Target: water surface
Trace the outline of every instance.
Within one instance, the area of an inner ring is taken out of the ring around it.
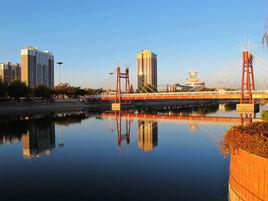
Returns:
[[[235,118],[228,121],[218,121],[186,118],[182,119],[162,118],[160,116],[208,116],[212,117],[222,116],[239,118],[241,116],[232,111],[221,111],[217,109],[201,110],[193,112],[164,112],[153,117],[128,117],[126,112],[122,115],[109,113],[101,114],[84,113],[68,114],[54,114],[47,117],[35,119],[28,118],[17,121],[1,121],[0,134],[0,188],[0,200],[28,200],[32,201],[41,200],[147,200],[228,200],[229,157],[225,158],[220,154],[217,142],[221,140],[223,132],[235,124],[240,124]],[[143,110],[142,114],[149,114]]]

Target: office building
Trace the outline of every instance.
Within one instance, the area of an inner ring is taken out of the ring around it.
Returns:
[[[142,50],[140,53],[139,51],[137,55],[138,63],[138,91],[142,91],[145,88],[149,87],[149,91],[157,91],[157,55],[152,52],[153,51],[147,50]]]
[[[32,87],[36,85],[41,84],[51,87],[55,86],[54,85],[54,58],[53,54],[47,51],[41,51],[37,49],[30,46],[27,46],[27,47],[21,50],[21,81],[26,83],[28,86]]]
[[[2,62],[4,63],[0,63],[0,79],[5,82],[10,83],[13,81],[18,80],[20,81],[21,79],[21,68],[20,64],[11,62]]]

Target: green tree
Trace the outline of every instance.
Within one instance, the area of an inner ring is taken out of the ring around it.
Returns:
[[[8,87],[8,93],[11,98],[16,98],[14,99],[18,100],[22,97],[29,97],[30,93],[31,93],[31,89],[24,83],[21,82],[17,80],[12,82],[11,82]]]
[[[8,93],[8,86],[6,82],[3,82],[0,78],[0,99],[3,99],[7,97]]]
[[[39,84],[41,85],[36,85],[33,89],[33,93],[34,97],[41,97],[43,102],[44,99],[48,99],[52,98],[52,92],[50,88],[45,85],[43,85]]]

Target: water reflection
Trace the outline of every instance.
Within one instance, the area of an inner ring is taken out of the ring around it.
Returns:
[[[14,142],[21,141],[23,150],[23,156],[30,159],[35,157],[39,157],[41,153],[50,154],[56,146],[55,133],[55,125],[58,125],[59,141],[57,144],[58,147],[64,147],[62,136],[62,127],[72,124],[81,123],[83,120],[93,116],[98,119],[107,118],[111,118],[112,121],[116,120],[117,142],[120,148],[124,140],[129,145],[131,136],[131,128],[133,119],[137,119],[137,132],[136,134],[138,138],[137,146],[146,152],[152,151],[158,144],[158,121],[172,120],[179,121],[189,121],[189,127],[191,131],[195,131],[199,130],[198,124],[203,121],[208,122],[239,123],[249,123],[253,121],[261,121],[254,115],[240,115],[240,117],[209,116],[205,116],[201,114],[211,113],[215,108],[210,109],[201,109],[197,114],[191,115],[182,115],[185,113],[180,113],[180,116],[176,111],[162,112],[158,113],[141,111],[137,112],[133,111],[113,112],[105,112],[98,115],[87,112],[70,113],[60,114],[50,114],[40,119],[35,119],[38,117],[26,117],[22,120],[16,121],[12,120],[8,121],[3,121],[0,130],[0,144],[10,144]],[[196,115],[200,113],[201,115]]]
[[[158,124],[156,121],[146,120],[138,120],[138,130],[137,128],[138,134],[138,147],[144,150],[145,152],[152,151],[155,146],[157,146],[158,142]],[[127,117],[122,117],[122,113],[120,112],[121,113],[115,112],[117,113],[114,113],[116,121],[116,125],[117,135],[118,146],[121,147],[122,145],[122,141],[126,141],[127,144],[131,143],[130,142],[131,131],[131,127],[133,120]]]
[[[22,154],[24,158],[30,159],[38,157],[42,154],[50,155],[53,150],[56,146],[55,126],[58,125],[59,127],[59,147],[65,147],[62,138],[62,126],[67,126],[71,124],[77,123],[81,123],[81,121],[90,117],[91,115],[90,113],[82,112],[76,113],[54,114],[50,114],[40,118],[39,116],[26,116],[21,119],[23,120],[11,120],[1,121],[0,134],[0,144],[11,144],[15,142],[22,142]]]
[[[268,199],[257,194],[267,190],[267,183],[263,184],[260,179],[264,174],[268,176],[267,163],[255,156],[252,160],[253,154],[231,154],[230,177],[228,182],[229,157],[225,159],[220,155],[217,146],[221,134],[232,125],[239,125],[242,119],[244,123],[255,121],[254,116],[241,115],[219,112],[214,114],[208,109],[201,112],[192,113],[171,111],[152,112],[126,111],[119,113],[108,112],[97,114],[88,113],[58,114],[53,114],[43,117],[28,117],[18,121],[2,121],[0,128],[0,142],[14,145],[0,146],[1,171],[2,184],[0,184],[2,191],[8,192],[7,198],[14,194],[14,200],[18,200],[18,196],[31,199],[32,193],[36,196],[47,195],[46,200],[52,196],[56,199],[75,200],[228,200],[250,200],[244,194],[252,191],[252,187],[242,182],[254,180],[258,183],[248,184],[254,186],[259,185],[260,189],[249,194],[262,200]],[[30,165],[18,154],[18,147],[24,157],[31,158],[40,156],[39,160],[32,160]],[[118,150],[127,151],[127,157],[118,155]],[[42,188],[35,182],[43,180]],[[253,178],[251,174],[259,174],[258,178]],[[114,135],[108,135],[111,127]],[[64,147],[62,151],[54,150],[60,147]],[[62,128],[71,125],[67,130]],[[52,154],[48,157],[44,156],[48,153]],[[14,171],[14,163],[18,168]],[[121,193],[115,193],[119,188]],[[55,195],[55,188],[59,193]],[[11,183],[5,183],[8,179]],[[11,188],[16,185],[19,188]],[[147,192],[156,192],[151,194]]]
[[[9,144],[20,141],[22,142],[22,150],[23,156],[30,159],[34,157],[38,157],[42,153],[50,154],[55,147],[55,123],[46,121],[35,120],[30,122],[28,121],[16,122],[18,121],[5,122],[3,126],[0,130],[0,144]]]
[[[158,145],[158,123],[155,121],[148,120],[144,121],[140,120],[138,122],[138,144],[139,148],[143,149],[145,152],[152,151],[154,147]]]
[[[125,121],[125,131],[122,131],[122,120],[121,113],[116,113],[116,124],[117,134],[118,146],[120,147],[121,145],[123,140],[125,140],[127,143],[128,145],[130,142],[130,133],[131,125],[132,121],[130,119],[126,118]]]
[[[22,135],[23,156],[29,159],[36,157],[40,157],[38,156],[43,153],[49,155],[55,147],[55,124],[50,122],[44,124],[40,122],[36,122],[32,124],[31,125],[29,129],[26,133]]]

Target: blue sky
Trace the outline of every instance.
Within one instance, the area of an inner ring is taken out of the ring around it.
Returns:
[[[115,66],[118,62],[123,67],[127,64],[130,68],[132,82],[136,83],[136,53],[143,49],[150,49],[158,55],[158,84],[165,84],[177,82],[183,83],[186,79],[187,71],[191,68],[199,71],[202,79],[206,81],[208,75],[212,72],[217,71],[240,56],[239,44],[243,43],[245,33],[253,41],[256,54],[263,57],[268,57],[261,49],[261,41],[264,30],[264,23],[268,15],[268,0],[262,0],[150,0],[45,0],[0,0],[0,22],[1,26],[0,37],[0,61],[13,61],[20,62],[20,50],[27,45],[31,45],[40,49],[54,52],[56,60],[64,60],[63,80],[77,86],[98,87],[106,87],[112,84],[109,72],[115,71]],[[55,66],[55,82],[58,80],[58,68]]]

